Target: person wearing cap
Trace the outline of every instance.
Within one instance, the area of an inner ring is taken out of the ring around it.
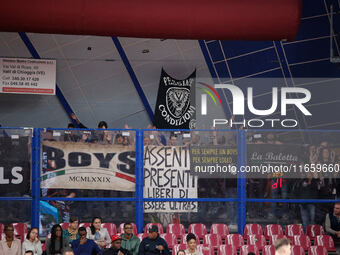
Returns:
[[[121,244],[122,248],[123,248],[129,251],[131,255],[138,255],[138,251],[140,243],[140,242],[139,238],[134,235],[133,234],[133,227],[131,223],[125,223],[124,226],[124,232],[125,233],[121,234],[122,242]]]
[[[149,228],[149,236],[143,239],[139,247],[139,250],[138,255],[170,255],[169,249],[167,244],[165,240],[159,236],[158,231],[158,227],[154,225]]]
[[[72,249],[74,253],[74,255],[89,255],[98,254],[102,255],[102,252],[98,245],[93,240],[89,239],[88,240],[86,236],[87,234],[86,228],[82,227],[81,226],[78,230],[78,233],[80,238],[73,241],[72,244]]]
[[[111,237],[112,244],[111,242],[111,248],[107,249],[103,252],[103,255],[131,255],[129,251],[121,247],[122,239],[120,235],[116,234]]]

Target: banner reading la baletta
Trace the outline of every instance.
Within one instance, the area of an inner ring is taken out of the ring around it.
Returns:
[[[197,177],[192,175],[190,171],[190,155],[188,147],[172,146],[144,146],[144,198],[197,198]],[[180,202],[176,201],[172,202],[160,202],[148,201],[144,203],[144,213],[159,212],[197,212],[197,202]]]
[[[195,92],[196,70],[186,79],[180,80],[175,79],[170,76],[162,69],[158,92],[156,105],[155,110],[155,115],[154,124],[157,128],[162,129],[191,129],[195,127],[196,119],[195,96]]]
[[[29,137],[21,137],[17,139],[13,139],[9,136],[7,137],[0,137],[0,196],[7,196],[10,194],[17,196],[28,195],[30,191],[30,184],[31,162],[30,160],[31,142]]]
[[[85,143],[62,142],[50,141],[43,141],[43,156],[42,161],[41,188],[85,189],[107,190],[130,191],[135,191],[135,146],[109,145]]]

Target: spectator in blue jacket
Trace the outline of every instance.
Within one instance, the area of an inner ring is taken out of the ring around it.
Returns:
[[[158,231],[158,227],[154,225],[149,228],[149,236],[143,239],[139,247],[139,251],[138,255],[170,255],[169,249],[167,244],[165,240],[159,236]]]
[[[102,253],[101,249],[99,247],[93,240],[89,239],[86,238],[87,232],[85,228],[84,227],[80,227],[78,231],[80,238],[72,242],[72,248],[75,255],[90,255],[94,254],[98,255],[99,254],[101,255]]]

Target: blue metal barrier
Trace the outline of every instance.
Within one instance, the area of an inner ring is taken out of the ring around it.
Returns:
[[[73,198],[57,197],[41,197],[40,192],[41,151],[41,133],[43,129],[34,129],[32,141],[32,176],[31,197],[0,197],[0,201],[31,201],[31,223],[32,227],[39,227],[40,211],[40,201],[101,201],[112,202],[116,201],[127,202],[135,202],[135,221],[139,233],[143,231],[144,218],[143,208],[144,202],[151,201],[168,202],[172,201],[195,202],[236,202],[238,206],[238,232],[243,235],[243,230],[246,223],[246,203],[267,202],[294,203],[329,203],[340,202],[340,200],[320,199],[267,199],[247,198],[246,193],[246,175],[239,170],[237,185],[237,198],[187,198],[183,199],[177,198],[144,198],[143,194],[144,180],[144,131],[156,131],[154,130],[141,130],[129,129],[136,132],[136,174],[135,197],[77,197]],[[237,132],[237,147],[238,155],[237,159],[238,169],[242,166],[246,166],[246,131],[242,130],[234,131],[227,130],[230,132]],[[307,130],[311,132],[340,132],[329,130]],[[268,131],[273,132],[273,130],[251,130],[251,132],[263,132]],[[300,130],[280,130],[286,132],[303,132]],[[67,130],[65,129],[52,129],[55,130]],[[12,128],[0,128],[3,129],[14,129]],[[212,131],[210,130],[199,130],[202,131]],[[72,129],[75,130],[84,130],[82,129]],[[119,130],[117,129],[108,129],[111,130]]]

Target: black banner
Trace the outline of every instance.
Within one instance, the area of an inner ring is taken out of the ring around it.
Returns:
[[[195,127],[195,118],[196,114],[195,103],[195,90],[196,74],[196,70],[187,78],[183,80],[178,80],[171,77],[162,69],[156,104],[154,125],[160,129],[191,129]]]
[[[19,196],[29,194],[30,188],[30,177],[31,169],[30,156],[31,144],[28,137],[21,137],[17,139],[12,139],[12,137],[0,137],[0,196]]]

